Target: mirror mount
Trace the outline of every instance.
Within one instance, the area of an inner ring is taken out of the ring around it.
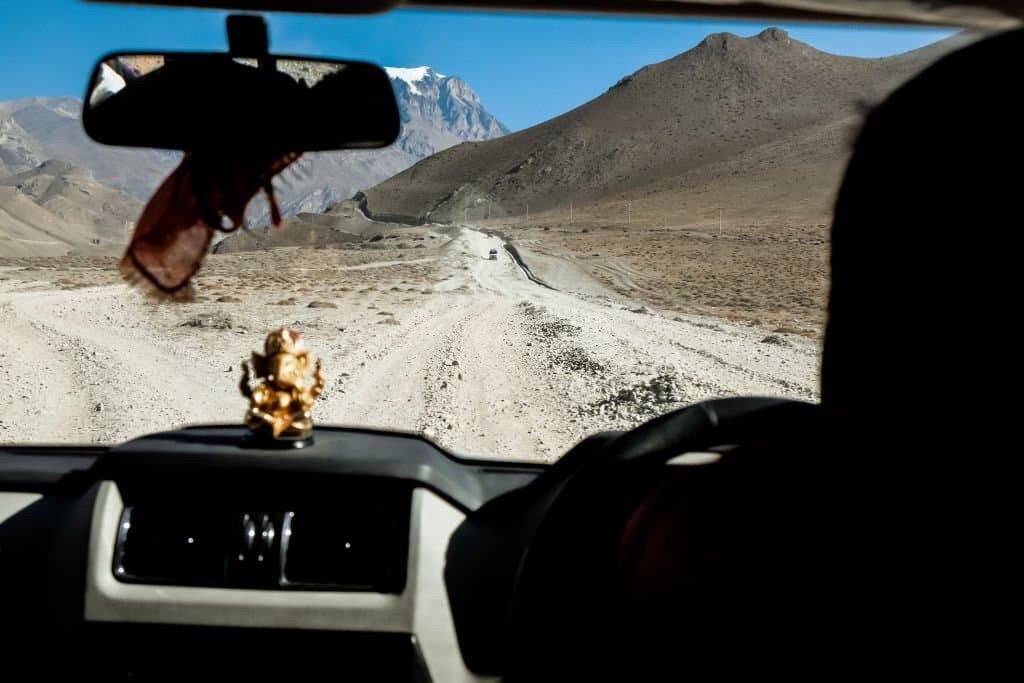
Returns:
[[[229,51],[232,57],[266,57],[269,53],[269,42],[267,25],[265,19],[260,15],[235,14],[227,16],[226,23]]]

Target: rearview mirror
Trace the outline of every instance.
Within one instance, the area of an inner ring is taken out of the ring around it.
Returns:
[[[96,64],[84,102],[82,120],[86,133],[97,142],[110,145],[159,148],[192,151],[199,149],[222,151],[258,149],[286,152],[379,148],[393,143],[400,132],[399,112],[389,78],[381,68],[367,63],[317,60],[287,56],[238,57],[220,53],[111,54]]]

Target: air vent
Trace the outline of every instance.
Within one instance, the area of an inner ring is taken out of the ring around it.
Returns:
[[[280,583],[280,543],[277,532],[285,513],[230,510],[212,507],[204,508],[168,506],[163,504],[142,504],[127,507],[123,513],[114,565],[115,576],[122,581],[187,585],[274,588]]]
[[[227,536],[226,521],[209,512],[193,510],[174,510],[157,507],[135,506],[126,509],[120,521],[118,551],[115,560],[115,575],[119,578],[138,578],[162,582],[208,584],[224,580],[224,548]]]
[[[113,565],[114,576],[120,581],[134,583],[301,590],[333,590],[402,593],[406,580],[411,492],[405,487],[375,488],[373,495],[339,495],[336,501],[305,501],[292,505],[270,499],[234,504],[197,500],[185,505],[163,498],[148,500],[137,494],[135,503],[127,505],[121,518]]]
[[[398,519],[381,516],[367,517],[340,516],[329,510],[306,510],[286,513],[282,533],[282,579],[285,584],[295,587],[341,587],[347,590],[365,590],[390,593],[401,592],[405,579],[405,538],[409,527]]]

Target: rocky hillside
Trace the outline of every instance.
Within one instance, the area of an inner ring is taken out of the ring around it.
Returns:
[[[402,133],[396,144],[385,150],[320,153],[310,155],[282,181],[281,205],[285,215],[324,211],[327,207],[404,170],[421,159],[463,141],[493,139],[509,131],[488,112],[468,83],[456,77],[439,75],[427,66],[412,69],[388,68],[401,113]],[[96,144],[86,137],[80,125],[81,102],[74,98],[32,97],[0,104],[0,176],[27,171],[50,158],[66,162],[91,172],[97,181],[143,201],[181,158],[178,152],[111,148]],[[266,222],[266,208],[256,203],[250,217],[253,223]]]
[[[656,197],[693,210],[740,201],[757,210],[803,211],[808,203],[826,211],[864,108],[942,54],[968,39],[959,36],[914,52],[884,59],[863,59],[826,54],[774,28],[748,38],[725,33],[710,35],[694,48],[664,62],[648,66],[612,85],[605,94],[555,119],[496,140],[464,143],[435,155],[366,192],[366,208],[371,215],[410,221],[484,218],[487,204],[492,217],[522,216],[528,202],[533,212],[620,200]]]
[[[0,256],[59,256],[72,253],[87,254],[114,254],[123,250],[134,221],[141,209],[141,202],[98,182],[91,173],[63,162],[48,161],[30,170],[0,178]]]
[[[29,97],[0,104],[0,174],[28,171],[49,159],[68,163],[90,172],[98,182],[141,200],[146,199],[174,166],[180,155],[176,152],[108,147],[94,142],[85,135],[80,122],[81,101],[70,97]]]

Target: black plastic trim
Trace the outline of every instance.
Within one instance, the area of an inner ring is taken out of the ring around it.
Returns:
[[[48,493],[81,493],[93,483],[104,478],[115,480],[122,476],[157,476],[178,470],[191,470],[199,476],[214,471],[262,472],[363,475],[399,479],[428,488],[463,511],[472,510],[500,494],[524,486],[551,466],[544,463],[457,456],[416,433],[355,428],[317,427],[317,443],[299,451],[245,447],[242,440],[247,431],[242,425],[205,425],[146,436],[112,447],[78,446],[9,446],[0,448],[0,490]]]
[[[84,491],[92,480],[88,473],[99,459],[108,449],[104,447],[17,446],[0,448],[0,490],[43,493],[57,493],[63,490]]]
[[[891,25],[935,25],[989,28],[1006,28],[1021,21],[1021,12],[1011,3],[990,1],[979,6],[965,0],[945,7],[935,2],[928,8],[925,4],[897,3],[889,7],[877,2],[864,10],[852,9],[857,3],[802,7],[797,3],[784,4],[775,0],[743,0],[736,2],[697,0],[524,0],[85,0],[95,3],[158,5],[176,7],[198,7],[252,11],[276,11],[340,15],[381,13],[396,8],[424,10],[544,13],[548,14],[644,16],[662,18],[707,18],[737,20],[805,21],[819,23],[849,23]]]
[[[419,435],[354,428],[318,427],[315,432],[315,443],[295,452],[243,446],[244,426],[226,426],[200,426],[146,436],[113,448],[97,463],[95,476],[118,481],[124,478],[157,478],[173,472],[193,471],[197,473],[237,472],[239,477],[249,473],[267,474],[274,473],[363,476],[405,481],[413,485],[429,489],[463,511],[474,510],[499,493],[526,484],[546,468],[544,464],[516,463],[455,457]]]
[[[260,627],[231,627],[137,623],[133,624],[86,622],[81,624],[66,656],[55,658],[61,662],[62,679],[155,681],[210,680],[258,682],[263,681],[337,680],[428,683],[431,678],[417,640],[409,633],[303,630]]]

